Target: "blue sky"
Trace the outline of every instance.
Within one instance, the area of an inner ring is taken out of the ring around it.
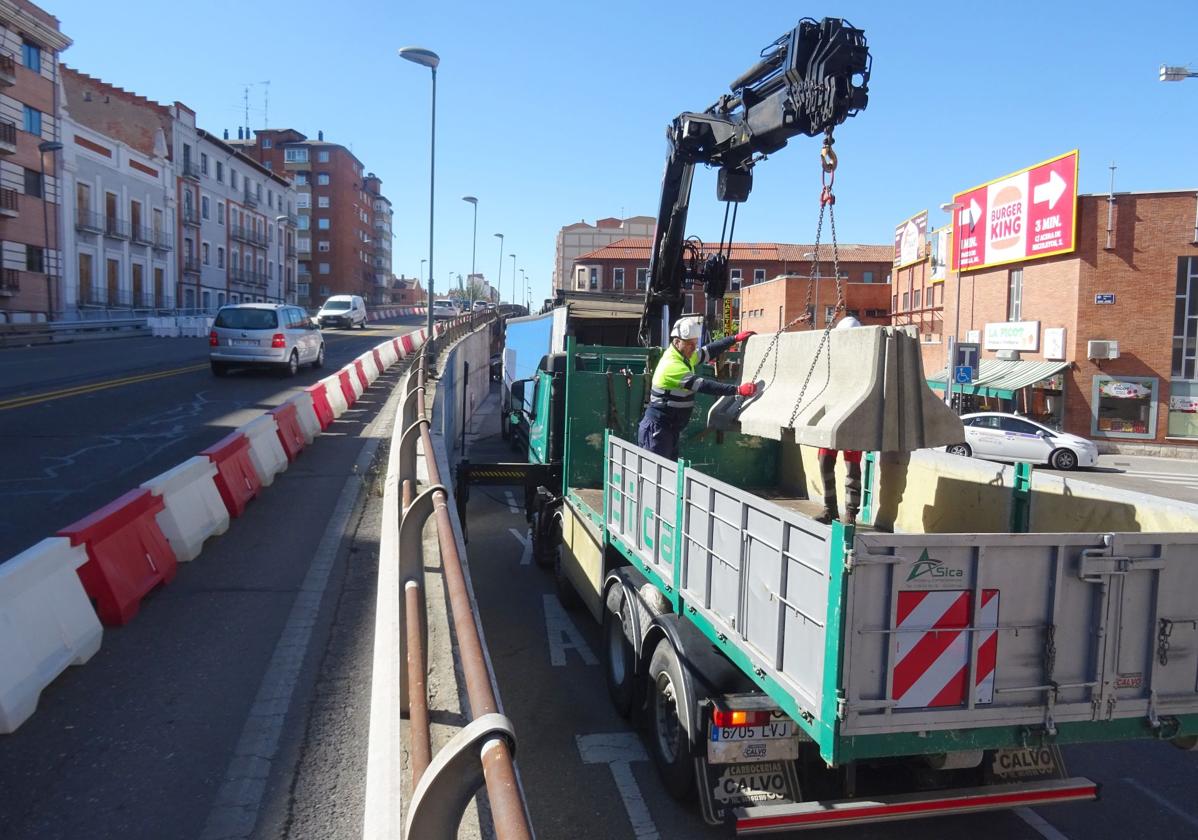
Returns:
[[[325,2],[168,4],[140,1],[44,0],[74,44],[63,56],[69,65],[162,102],[178,99],[196,109],[201,126],[217,132],[243,123],[243,84],[269,80],[269,122],[346,144],[380,177],[396,209],[395,272],[415,276],[428,252],[429,71],[396,58],[396,47],[416,44],[436,50],[443,60],[438,73],[436,271],[437,287],[471,267],[471,209],[460,196],[479,196],[478,269],[494,280],[499,263],[498,231],[532,283],[534,300],[548,294],[557,228],[578,220],[656,212],[668,122],[682,110],[702,110],[802,15],[844,17],[866,31],[874,61],[868,109],[838,129],[837,226],[841,242],[887,243],[897,223],[926,207],[935,226],[948,219],[936,208],[953,193],[1079,147],[1081,192],[1106,192],[1114,160],[1117,191],[1198,188],[1198,79],[1167,85],[1156,80],[1160,63],[1198,66],[1198,19],[1193,0],[1148,2],[826,3],[606,2]],[[801,137],[756,169],[754,193],[740,211],[737,240],[810,242],[814,235],[819,190],[818,141]],[[718,238],[722,212],[715,199],[713,173],[700,171],[693,194],[690,233]],[[263,86],[250,88],[250,126],[263,126]],[[509,297],[512,260],[504,257],[502,286]]]

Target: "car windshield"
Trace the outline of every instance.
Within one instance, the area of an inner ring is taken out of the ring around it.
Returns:
[[[219,311],[214,322],[215,327],[246,330],[272,329],[278,326],[277,311],[269,309],[247,308],[227,308]]]
[[[329,301],[324,304],[323,310],[328,311],[338,311],[350,309],[351,305],[349,301]]]
[[[436,307],[448,308],[454,305],[449,302],[445,301],[437,301],[433,304]]]

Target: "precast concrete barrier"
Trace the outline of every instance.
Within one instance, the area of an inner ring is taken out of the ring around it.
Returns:
[[[262,484],[250,455],[249,439],[239,431],[235,431],[199,454],[210,459],[216,466],[218,471],[215,480],[220,495],[232,517],[239,517],[244,511],[249,501],[258,495]]]
[[[288,401],[295,407],[295,415],[306,445],[311,445],[322,430],[322,424],[317,414],[311,392],[307,389]],[[327,410],[327,398],[324,406]],[[328,413],[331,419],[331,412]]]
[[[335,419],[334,412],[330,402],[327,380],[322,380],[304,390],[311,401],[311,407],[320,431],[327,429]]]
[[[267,413],[274,418],[277,428],[277,436],[288,462],[293,462],[307,444],[306,436],[300,425],[295,404],[287,402]]]
[[[343,376],[344,370],[321,381],[326,385],[326,397],[331,408],[334,419],[340,418],[348,409],[350,403],[346,398],[347,377]],[[353,396],[352,387],[348,391],[351,397]]]
[[[86,550],[61,536],[45,539],[0,566],[0,734],[12,733],[34,713],[42,691],[69,666],[83,664],[100,649],[102,629],[76,571],[89,560]]]
[[[289,461],[278,434],[278,424],[270,413],[254,419],[239,429],[249,440],[249,453],[263,487],[270,486],[278,474],[286,470]]]
[[[179,562],[191,561],[198,556],[206,538],[226,533],[231,518],[216,486],[217,466],[206,457],[196,456],[142,484],[142,488],[163,499],[164,507],[155,517]]]
[[[57,535],[69,538],[72,546],[86,546],[88,561],[77,570],[85,591],[96,602],[96,611],[102,623],[110,626],[127,624],[138,612],[142,598],[158,585],[170,582],[177,573],[176,556],[155,518],[165,507],[164,500],[143,487],[131,491],[85,518],[59,531]]]

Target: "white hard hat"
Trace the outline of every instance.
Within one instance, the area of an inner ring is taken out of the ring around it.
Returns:
[[[685,316],[676,321],[671,331],[671,338],[678,338],[684,340],[700,340],[702,329],[702,319],[698,316]]]
[[[848,329],[862,326],[861,325],[860,321],[852,315],[846,315],[838,322],[835,328],[838,329]]]

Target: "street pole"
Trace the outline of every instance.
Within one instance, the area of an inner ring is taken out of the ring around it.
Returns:
[[[949,354],[946,364],[947,375],[946,390],[948,397],[948,403],[951,408],[956,382],[956,347],[959,340],[961,300],[960,233],[961,227],[959,215],[960,211],[964,209],[965,205],[956,201],[942,204],[940,209],[951,214],[953,225],[953,247],[948,258],[952,259],[952,253],[956,253],[956,285],[955,324],[954,333],[949,344]],[[957,401],[956,412],[959,416],[961,412],[961,400]],[[971,215],[970,221],[972,226],[973,220]]]
[[[464,196],[462,200],[470,203],[473,207],[473,224],[472,247],[471,279],[475,282],[476,268],[477,230],[477,213],[478,199],[473,196]]]
[[[434,321],[433,310],[434,288],[434,220],[435,182],[435,133],[436,111],[436,71],[439,64],[439,56],[433,51],[416,47],[407,47],[399,50],[400,57],[431,69],[431,110],[430,165],[429,247],[428,301],[427,312],[427,340],[428,350],[434,349]],[[436,358],[433,354],[426,351],[427,358]]]
[[[499,303],[502,304],[502,276],[503,254],[504,235],[501,233],[497,233],[493,235],[499,239],[500,247],[500,252],[498,273],[496,283],[496,290],[499,296]]]
[[[47,290],[47,321],[55,321],[57,292],[57,272],[50,269],[50,256],[51,246],[49,229],[48,192],[46,188],[45,171],[45,152],[55,153],[63,148],[62,144],[56,141],[44,141],[39,144],[39,161],[41,185],[41,194],[43,209],[44,236],[43,263],[42,268],[46,276]]]
[[[518,305],[518,292],[516,288],[516,256],[513,252],[510,256],[513,262],[512,277],[512,283],[513,287],[512,292],[512,298],[511,303],[514,305]]]

